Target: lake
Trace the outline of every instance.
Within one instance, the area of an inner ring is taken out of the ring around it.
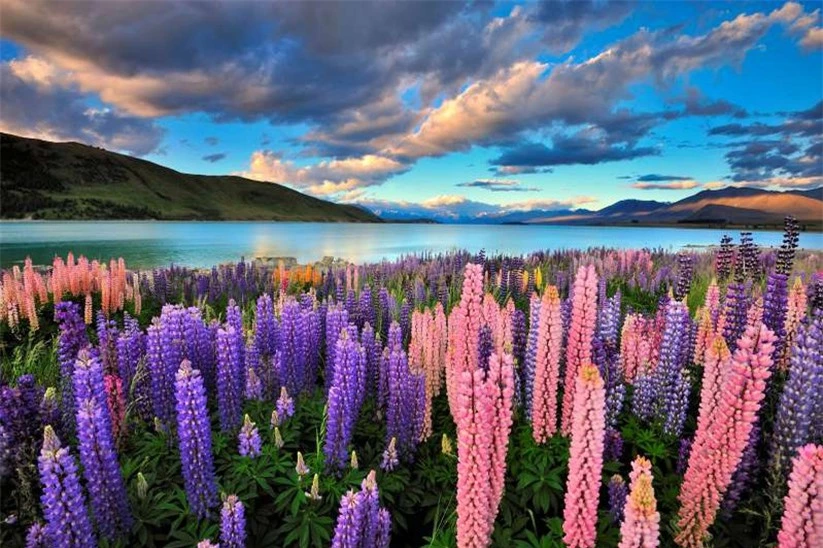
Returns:
[[[20,263],[29,255],[36,264],[50,264],[55,255],[65,256],[69,251],[92,258],[108,259],[122,256],[131,268],[149,268],[173,263],[186,266],[205,267],[219,263],[259,257],[294,257],[301,263],[311,262],[327,256],[339,257],[355,262],[369,262],[396,258],[404,254],[465,249],[475,253],[484,248],[489,253],[523,254],[542,249],[547,250],[601,246],[620,248],[661,247],[672,251],[691,246],[717,245],[725,232],[737,240],[739,230],[688,228],[590,227],[574,226],[494,225],[295,223],[253,222],[59,221],[2,221],[0,225],[0,265],[4,268]],[[762,246],[778,246],[783,238],[780,231],[754,231],[755,242]],[[823,249],[823,233],[800,233],[800,248]]]

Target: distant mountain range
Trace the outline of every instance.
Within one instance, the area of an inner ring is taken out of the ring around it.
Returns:
[[[345,222],[381,222],[380,218],[362,207],[334,203],[311,197],[281,185],[256,181],[235,176],[210,176],[185,174],[151,162],[77,143],[57,143],[25,138],[3,133],[0,137],[0,218],[69,219],[239,220],[312,221]]]
[[[456,216],[450,213],[426,212],[419,209],[382,209],[376,212],[385,220],[401,220],[405,222],[416,220],[432,222],[473,224],[482,223],[505,224],[563,224],[596,225],[679,226],[732,226],[769,228],[782,226],[784,216],[794,215],[805,229],[818,230],[823,229],[823,187],[807,190],[772,191],[760,189],[739,187],[727,187],[719,190],[705,190],[676,202],[629,199],[619,201],[600,210],[576,209],[512,211],[503,213],[475,215],[467,214]]]
[[[311,197],[281,185],[251,180],[236,176],[211,176],[184,174],[151,162],[77,143],[55,143],[0,133],[0,218],[69,219],[248,220],[358,222],[409,222],[523,224],[633,225],[642,226],[725,226],[780,227],[786,214],[794,215],[805,229],[823,230],[823,187],[807,190],[772,191],[752,188],[729,187],[716,190],[705,190],[675,202],[629,199],[620,201],[597,211],[582,209],[507,211],[468,210],[458,215],[452,211],[431,209],[418,204],[370,209],[356,205],[337,204]]]

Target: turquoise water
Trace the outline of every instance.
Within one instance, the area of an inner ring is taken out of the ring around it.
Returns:
[[[601,246],[621,248],[659,247],[675,250],[690,246],[716,245],[725,232],[737,239],[738,231],[713,229],[499,225],[360,224],[244,222],[144,222],[140,221],[68,222],[4,222],[0,224],[0,266],[5,268],[21,262],[29,255],[36,264],[49,264],[55,255],[65,256],[69,251],[92,258],[107,259],[122,256],[130,267],[143,268],[174,264],[203,267],[244,258],[269,257],[293,257],[304,263],[332,256],[359,262],[392,259],[404,254],[429,251],[442,252],[456,249],[523,254],[542,249],[547,250]],[[780,244],[782,233],[774,231],[757,231],[753,237],[760,246],[775,246]],[[823,249],[823,233],[801,233],[800,248]]]

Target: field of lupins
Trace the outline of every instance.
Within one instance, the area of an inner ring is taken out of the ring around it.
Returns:
[[[390,546],[775,546],[821,548],[823,534],[823,254],[797,250],[797,225],[788,218],[782,248],[762,251],[747,233],[736,243],[726,236],[715,250],[690,253],[596,249],[514,257],[453,253],[372,264],[274,268],[246,261],[205,271],[174,267],[140,272],[129,270],[122,259],[107,264],[69,256],[44,269],[29,264],[1,273],[0,306],[2,381],[0,388],[0,543],[5,546],[293,546],[377,547]]]

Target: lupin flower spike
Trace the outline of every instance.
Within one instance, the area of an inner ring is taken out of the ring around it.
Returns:
[[[351,454],[350,467],[355,470],[359,468],[359,465],[357,456],[356,451],[352,450]]]
[[[454,453],[452,441],[451,440],[446,433],[443,433],[441,440],[441,451],[443,455],[453,456]]]
[[[280,432],[279,427],[275,427],[274,430],[274,442],[275,446],[279,449],[283,447],[284,445],[284,441]]]
[[[312,482],[311,486],[310,491],[306,492],[305,494],[308,499],[316,502],[322,500],[322,497],[319,492],[319,474],[315,473]]]
[[[305,463],[302,453],[299,450],[297,453],[297,458],[296,465],[295,469],[297,473],[301,478],[306,475],[310,473],[310,469]]]

